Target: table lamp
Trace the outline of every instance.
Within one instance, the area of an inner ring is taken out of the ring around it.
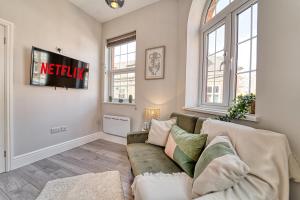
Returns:
[[[150,128],[152,118],[153,119],[159,119],[160,117],[160,110],[159,108],[147,107],[149,108],[145,108],[144,115],[144,128],[145,130],[149,130]]]

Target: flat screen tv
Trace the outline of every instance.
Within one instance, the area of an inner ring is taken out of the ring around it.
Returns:
[[[84,89],[88,89],[89,69],[89,64],[85,62],[81,61],[55,53],[49,51],[34,47],[32,47],[31,75],[30,84],[36,86],[45,86],[60,87],[69,88]]]

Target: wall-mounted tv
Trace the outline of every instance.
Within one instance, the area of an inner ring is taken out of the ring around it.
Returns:
[[[89,69],[89,64],[78,60],[45,50],[36,47],[32,47],[31,73],[30,84],[36,86],[45,86],[60,87],[69,88],[84,89],[88,89]]]

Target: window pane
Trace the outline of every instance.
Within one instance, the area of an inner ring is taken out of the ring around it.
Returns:
[[[215,69],[215,54],[208,57],[208,70],[209,72],[213,72]]]
[[[113,76],[112,85],[113,83],[112,91],[113,89],[112,94],[114,99],[120,99],[118,98],[124,99],[128,99],[129,97],[129,95],[133,95],[133,99],[135,99],[135,73],[133,72],[128,72],[130,73],[114,74]]]
[[[119,87],[113,87],[113,97],[114,99],[118,99],[120,95],[119,94]]]
[[[120,46],[116,46],[115,48],[114,46],[114,54],[116,55],[120,55]]]
[[[214,86],[214,72],[208,72],[207,77],[207,85],[206,98],[206,102],[209,103],[213,103],[213,98],[212,98],[213,96],[212,89]]]
[[[208,35],[208,55],[210,55],[214,53],[215,53],[215,44],[216,38],[215,33],[216,33],[215,31],[211,33]]]
[[[249,80],[250,82],[249,77],[250,79],[249,74],[250,73],[244,73],[242,74],[238,74],[237,77],[237,89],[236,93],[237,97],[239,95],[244,95],[249,94]]]
[[[215,90],[216,92],[214,94],[214,103],[219,103],[219,104],[223,103],[223,73],[221,70],[219,73],[218,71],[215,81]],[[217,88],[219,89],[216,89]]]
[[[127,67],[127,55],[125,54],[126,55],[121,55],[120,69],[128,68]]]
[[[207,22],[211,20],[216,15],[229,5],[230,3],[234,1],[235,0],[211,0],[211,1],[207,14],[206,19],[205,21]]]
[[[224,83],[223,81],[224,77],[224,67],[225,69],[224,62],[224,56],[225,36],[225,25],[222,25],[222,26],[218,28],[214,31],[208,34],[208,50],[207,54],[208,54],[207,64],[206,91],[206,103],[212,103],[219,104],[223,102],[223,88],[222,90]]]
[[[128,65],[135,65],[135,61],[136,57],[135,59],[135,53],[132,53],[128,54]]]
[[[210,86],[208,87],[207,88],[207,93],[212,93],[212,87]]]
[[[218,0],[216,7],[216,14],[223,10],[226,6],[230,4],[230,1],[228,0]]]
[[[257,36],[257,8],[258,10],[257,5],[256,3],[254,6],[253,4],[252,11],[252,23],[253,25],[252,30],[252,34],[253,38],[255,36]]]
[[[120,63],[120,56],[115,56],[113,62],[113,68],[114,70],[119,69]]]
[[[248,8],[248,9],[244,11],[238,15],[238,41],[239,43],[246,40],[251,38],[251,8]]]
[[[222,51],[216,54],[216,65],[215,69],[216,71],[220,71],[224,70],[224,63],[225,65],[224,60],[224,51]]]
[[[136,42],[132,42],[128,44],[128,53],[136,52]]]
[[[251,70],[256,70],[257,62],[257,38],[253,38],[255,39],[252,39],[252,57],[251,66]]]
[[[238,45],[238,62],[237,71],[238,73],[248,71],[250,70],[250,56],[251,58],[250,47],[251,41],[248,41]]]
[[[207,87],[213,87],[214,85],[214,72],[208,72],[207,77]]]
[[[225,25],[221,26],[221,27],[217,29],[216,34],[217,35],[216,38],[217,36],[216,41],[216,50],[217,52],[224,49],[225,37]]]
[[[127,44],[123,44],[125,45],[121,45],[121,54],[127,54]]]
[[[123,99],[127,99],[127,87],[125,86],[121,86],[120,89],[119,94],[119,98]]]
[[[113,79],[112,82],[113,86],[112,97],[115,99],[119,98],[120,81],[120,75],[113,75]]]

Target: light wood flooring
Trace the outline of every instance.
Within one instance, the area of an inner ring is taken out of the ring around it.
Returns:
[[[35,200],[47,182],[54,179],[68,177],[93,172],[93,173],[102,172],[110,170],[120,170],[125,198],[127,200],[133,200],[130,185],[132,184],[133,178],[127,156],[126,148],[124,145],[118,144],[103,140],[98,140],[93,142],[48,158],[10,172],[8,173],[0,174],[0,200]]]

